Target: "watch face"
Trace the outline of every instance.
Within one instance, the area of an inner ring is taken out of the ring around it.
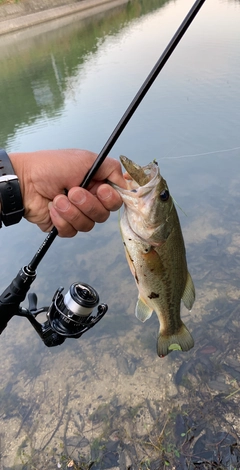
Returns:
[[[13,174],[9,175],[10,174],[5,174],[7,175],[0,176],[0,183],[3,182],[8,182],[14,180],[18,180],[18,179],[17,175]]]

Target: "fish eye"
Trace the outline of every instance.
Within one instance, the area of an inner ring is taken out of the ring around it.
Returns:
[[[168,189],[163,190],[160,194],[160,199],[164,202],[166,202],[169,198],[169,193]]]
[[[138,191],[135,189],[133,189],[130,191],[136,193]]]

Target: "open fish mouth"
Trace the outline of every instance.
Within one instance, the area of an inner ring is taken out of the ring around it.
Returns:
[[[153,162],[143,167],[140,166],[124,156],[120,156],[120,160],[123,166],[127,172],[131,179],[127,179],[128,189],[134,192],[134,190],[147,185],[154,179],[153,185],[157,184],[155,178],[160,175],[158,166],[156,162]]]
[[[158,204],[155,202],[158,201],[160,186],[164,185],[164,180],[162,177],[157,163],[153,161],[147,165],[142,167],[132,161],[124,156],[120,156],[120,160],[127,172],[125,176],[127,188],[122,188],[110,182],[109,183],[121,196],[125,206],[125,211],[127,211],[132,220],[132,229],[138,234],[141,239],[144,238],[139,232],[146,231],[146,236],[149,240],[149,233],[151,233],[163,222],[159,221],[159,214],[156,214],[156,210],[158,212]]]
[[[152,162],[147,165],[142,167],[137,164],[133,162],[125,156],[120,156],[120,160],[127,173],[125,177],[127,188],[123,188],[108,180],[107,179],[107,183],[117,190],[122,197],[124,202],[127,204],[127,201],[141,198],[145,196],[154,191],[157,185],[162,179],[157,162]]]

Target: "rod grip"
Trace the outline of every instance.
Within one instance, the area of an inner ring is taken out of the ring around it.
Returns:
[[[29,289],[32,283],[36,277],[36,271],[30,271],[25,267],[21,268],[17,275],[12,281],[11,283],[0,296],[0,335],[6,327],[8,322],[14,315],[18,315],[20,312],[20,303],[24,300]]]

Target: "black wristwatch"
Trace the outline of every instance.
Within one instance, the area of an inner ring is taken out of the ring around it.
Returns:
[[[22,197],[21,193],[20,186],[17,175],[14,172],[10,159],[4,149],[0,149],[0,201],[1,205],[0,222],[0,228],[3,222],[5,226],[16,224],[20,221],[24,214],[24,210]]]

